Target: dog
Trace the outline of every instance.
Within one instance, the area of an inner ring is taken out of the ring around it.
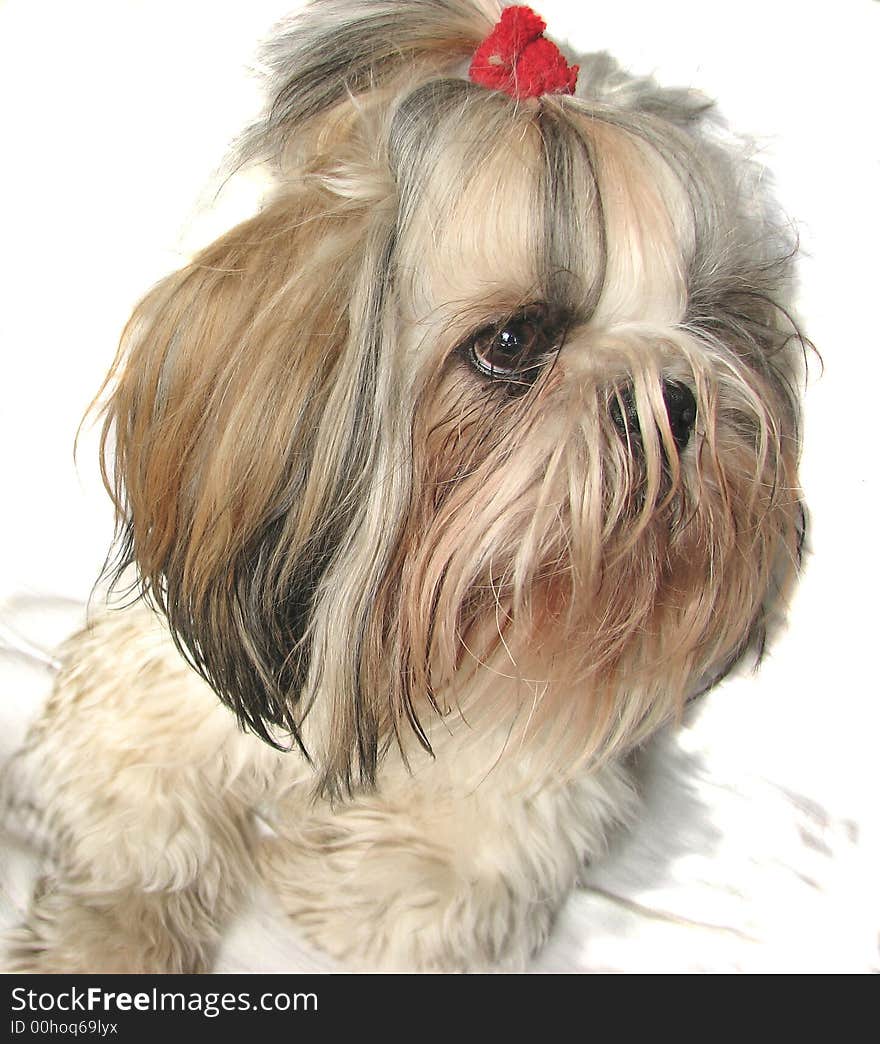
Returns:
[[[747,655],[758,655],[796,580],[805,527],[798,481],[800,375],[805,343],[787,307],[795,253],[752,164],[724,137],[705,98],[627,75],[605,54],[565,57],[532,10],[484,0],[312,0],[268,44],[269,100],[264,117],[242,135],[234,164],[263,163],[275,177],[266,205],[151,290],[133,313],[102,397],[104,478],[118,510],[114,600],[65,646],[54,694],[7,773],[11,813],[45,844],[50,867],[10,948],[12,967],[29,972],[196,972],[208,970],[222,929],[259,878],[308,938],[351,969],[429,972],[519,970],[542,946],[586,862],[601,856],[609,831],[630,821],[637,807],[629,755]]]

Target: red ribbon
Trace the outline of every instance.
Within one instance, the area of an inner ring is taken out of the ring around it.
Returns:
[[[500,20],[475,53],[469,71],[470,80],[488,88],[500,90],[517,99],[531,98],[554,93],[574,94],[579,66],[569,66],[557,46],[543,36],[547,23],[527,6],[514,6],[504,9]]]

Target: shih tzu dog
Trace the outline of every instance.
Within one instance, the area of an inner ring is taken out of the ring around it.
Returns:
[[[626,755],[762,641],[796,574],[804,524],[797,481],[800,337],[785,307],[793,251],[776,229],[752,167],[722,140],[703,97],[626,76],[605,54],[568,62],[533,11],[488,0],[313,0],[270,44],[271,93],[265,117],[243,136],[237,160],[270,165],[276,186],[264,208],[155,287],[133,312],[105,393],[105,476],[119,512],[117,576],[136,575],[136,595],[102,612],[67,646],[54,695],[9,772],[12,810],[45,840],[51,867],[11,948],[14,968],[56,972],[206,971],[224,924],[259,878],[307,937],[352,969],[444,971],[519,969],[542,944],[585,862],[601,854],[605,833],[634,810]]]

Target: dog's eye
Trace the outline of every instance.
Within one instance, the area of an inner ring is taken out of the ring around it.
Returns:
[[[519,314],[480,330],[463,345],[467,359],[480,374],[493,380],[499,380],[525,389],[533,383],[544,365],[553,357],[559,346],[558,328],[549,322],[543,308],[535,307],[524,310]]]

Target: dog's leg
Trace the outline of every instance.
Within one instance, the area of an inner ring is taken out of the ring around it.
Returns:
[[[12,969],[36,972],[191,972],[207,968],[220,928],[252,880],[253,831],[249,811],[271,775],[277,755],[262,743],[239,732],[234,718],[179,657],[162,628],[145,609],[133,609],[104,617],[69,645],[55,691],[22,752],[14,759],[5,782],[6,798],[21,825],[44,838],[52,869],[35,895],[25,925],[11,935],[8,960]]]
[[[603,850],[606,827],[629,816],[635,797],[623,768],[612,765],[571,783],[537,787],[523,779],[490,780],[470,791],[436,772],[400,778],[398,788],[385,775],[380,792],[358,797],[341,807],[316,806],[307,818],[287,816],[285,822],[286,835],[263,842],[262,871],[286,910],[313,941],[353,969],[395,971],[476,971],[521,969],[546,940],[558,910],[587,859]]]

